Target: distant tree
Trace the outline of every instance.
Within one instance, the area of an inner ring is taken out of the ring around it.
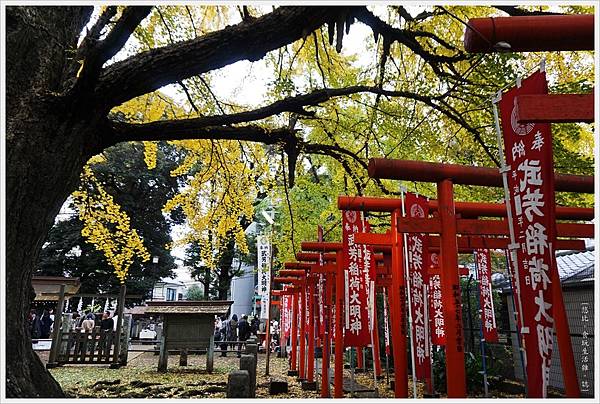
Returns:
[[[219,248],[215,248],[213,254],[217,257],[215,268],[213,269],[205,265],[199,245],[196,243],[189,244],[186,249],[184,263],[191,268],[191,274],[193,278],[201,282],[204,287],[204,299],[210,300],[211,299],[226,300],[231,284],[233,278],[242,274],[241,264],[245,261],[246,256],[236,249],[235,238],[231,237],[227,243]],[[238,258],[237,265],[234,265],[234,258]]]
[[[199,300],[203,300],[203,299],[205,295],[204,293],[200,287],[196,285],[191,285],[187,290],[185,295],[185,299],[187,300],[191,300],[195,301]]]

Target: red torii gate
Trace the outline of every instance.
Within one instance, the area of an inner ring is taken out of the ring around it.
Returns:
[[[397,217],[392,219],[392,226],[396,225],[398,233],[437,233],[442,235],[438,237],[429,236],[430,245],[439,247],[444,233],[439,219],[435,218],[427,219],[400,217],[400,210],[403,202],[399,199],[367,197],[358,197],[338,196],[338,208],[342,210],[356,210],[386,212],[390,212]],[[469,236],[457,238],[457,253],[471,252],[476,248],[498,248],[507,249],[509,242],[509,238],[488,238],[478,237],[499,234],[508,234],[507,223],[503,220],[456,219],[456,234],[464,233],[478,236],[474,237]],[[506,207],[502,204],[461,202],[456,202],[456,211],[469,216],[487,216],[506,217]],[[363,233],[355,233],[355,242],[359,244],[380,245],[392,245],[393,241],[391,231],[385,234]],[[557,216],[563,219],[580,220],[591,220],[594,216],[594,209],[588,208],[563,207],[557,210]],[[585,224],[561,224],[558,235],[576,237],[593,237],[593,225]],[[583,240],[557,240],[557,249],[585,249],[585,244]],[[435,200],[430,200],[429,205],[432,210],[438,210],[440,204]],[[451,304],[450,296],[446,294],[444,298],[446,306]],[[404,389],[396,387],[396,395],[404,394]],[[406,316],[403,309],[398,318]],[[400,275],[400,283],[402,286],[403,271]],[[403,380],[404,375],[400,373],[399,378]],[[453,329],[448,327],[450,334]],[[389,293],[391,298],[395,293]],[[404,357],[399,355],[399,360]],[[396,386],[399,381],[397,377]]]
[[[336,262],[337,254],[333,253],[300,252],[296,254],[297,261],[311,262],[313,273],[323,273],[327,276],[326,281],[326,288],[328,294],[325,301],[325,305],[327,309],[325,314],[328,320],[329,312],[331,289],[331,276],[335,274],[337,270]],[[379,345],[375,343],[373,347],[374,353],[374,364],[376,377],[381,376],[382,372],[379,354]],[[384,256],[380,253],[373,254],[374,263],[384,263]],[[373,337],[374,341],[379,341],[378,329],[375,327],[373,331]],[[318,263],[321,257],[325,263],[330,263],[322,266]],[[376,278],[376,286],[380,286],[381,278]],[[375,310],[374,315],[374,324],[377,324],[377,314]],[[387,273],[378,269],[376,273],[381,274]],[[327,357],[323,356],[323,361],[325,364]],[[361,358],[359,355],[359,368],[361,363]],[[322,397],[327,397],[324,392]],[[327,351],[322,354],[326,355]],[[323,373],[327,370],[324,368]]]
[[[441,233],[440,242],[442,259],[442,294],[451,294],[454,287],[458,287],[458,264],[457,260],[458,248],[456,236],[457,232],[457,221],[455,204],[453,196],[453,184],[503,187],[502,175],[495,169],[489,168],[415,161],[379,159],[370,159],[368,167],[369,176],[373,178],[433,182],[437,183],[439,228],[445,230]],[[556,315],[555,324],[565,383],[569,387],[568,394],[578,395],[577,379],[567,320],[559,282],[553,282],[553,292],[556,303]],[[466,397],[464,361],[463,347],[446,344],[448,397]],[[587,193],[594,193],[594,176],[586,176],[555,174],[555,188],[557,192],[561,191]],[[579,234],[591,225],[557,224],[558,234],[561,234],[560,225],[568,234]],[[449,314],[449,322],[445,319],[448,329],[456,329],[457,323],[451,315],[461,307],[451,308],[444,306],[445,316]],[[427,229],[420,226],[415,232],[429,232],[434,229]],[[406,219],[398,221],[406,225]],[[569,227],[577,225],[577,229]]]
[[[324,260],[331,263],[323,266],[316,266],[321,268],[320,270],[328,274],[335,276],[336,291],[334,304],[336,308],[335,329],[335,352],[334,375],[334,398],[343,398],[343,352],[344,348],[343,339],[343,298],[344,283],[343,270],[343,261],[341,256],[343,249],[343,244],[340,242],[302,242],[301,245],[302,252],[297,254],[297,259],[305,259],[312,261],[322,253]],[[377,343],[376,350],[376,375],[381,373],[381,367],[378,356],[378,352],[379,348]],[[376,262],[384,262],[384,256],[381,254],[374,254],[374,258]],[[322,371],[323,383],[328,383],[328,372]],[[323,357],[323,364],[330,359]],[[379,276],[377,280],[382,281]],[[313,252],[318,250],[318,254]]]

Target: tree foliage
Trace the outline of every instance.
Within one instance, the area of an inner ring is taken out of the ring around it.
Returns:
[[[98,7],[93,15],[90,7],[7,7],[7,230],[7,281],[11,286],[7,307],[8,343],[16,348],[7,353],[8,396],[60,395],[60,390],[30,349],[24,318],[30,296],[30,276],[45,238],[62,203],[77,188],[79,175],[89,159],[117,143],[171,141],[187,157],[175,171],[183,181],[181,194],[171,196],[166,208],[183,210],[191,232],[183,240],[200,242],[207,265],[224,270],[236,243],[244,250],[242,229],[253,216],[253,203],[268,196],[280,214],[281,226],[276,235],[281,260],[290,258],[303,238],[314,238],[315,223],[325,224],[328,239],[339,238],[339,215],[335,207],[336,195],[398,195],[397,182],[369,179],[365,167],[369,157],[414,159],[494,167],[499,162],[489,100],[494,93],[507,86],[546,57],[552,92],[563,88],[584,89],[593,87],[592,52],[469,55],[462,51],[461,37],[468,17],[547,11],[531,8],[466,6],[407,8],[400,6],[283,7],[185,6]],[[558,126],[555,131],[556,166],[563,172],[593,173],[591,125]],[[215,93],[215,81],[227,77],[226,67],[245,60],[267,68],[272,80],[259,103]],[[456,200],[501,201],[501,190],[456,186]],[[593,204],[590,195],[559,195],[559,202],[587,206]],[[432,185],[404,183],[406,187],[432,198],[435,194]],[[178,87],[183,101],[168,100],[161,88],[170,85]],[[146,142],[146,160],[151,168],[161,147]],[[130,258],[125,257],[116,263],[122,275]],[[567,13],[591,12],[582,7],[565,7]],[[386,223],[386,217],[373,218],[374,225]],[[349,50],[351,41],[362,45],[355,51]],[[130,214],[130,225],[143,235]],[[107,191],[117,204],[118,194]]]
[[[182,214],[178,211],[168,216],[163,215],[162,207],[168,199],[178,192],[178,180],[170,175],[170,171],[176,166],[180,156],[173,147],[164,144],[158,145],[156,165],[152,170],[148,170],[143,160],[144,148],[141,144],[122,143],[105,151],[84,168],[85,175],[73,201],[68,203],[72,215],[68,211],[59,217],[49,234],[36,267],[36,273],[41,275],[68,276],[79,277],[82,283],[81,293],[116,293],[120,282],[125,282],[130,294],[147,295],[156,281],[170,275],[175,266],[170,251],[172,242],[170,232],[173,224],[182,223]],[[114,261],[124,254],[131,254],[135,252],[127,239],[135,234],[136,238],[133,247],[142,245],[146,256],[159,257],[157,264],[132,258],[126,267],[128,274],[127,278],[114,277],[115,263],[108,259],[104,249],[112,251],[118,248]],[[130,228],[135,229],[135,233],[124,231],[120,219]],[[122,234],[122,239],[115,238],[114,234]],[[112,219],[119,223],[110,223]]]

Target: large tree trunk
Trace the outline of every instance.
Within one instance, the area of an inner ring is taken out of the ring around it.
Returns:
[[[49,92],[62,91],[69,52],[76,47],[77,36],[91,13],[91,8],[69,7],[7,7],[7,161],[6,190],[7,194],[6,275],[6,393],[8,397],[63,397],[64,393],[33,351],[26,319],[30,303],[34,295],[31,286],[31,274],[45,237],[62,204],[74,188],[83,164],[94,151],[88,142],[96,137],[89,133],[86,117],[73,118],[67,107]]]

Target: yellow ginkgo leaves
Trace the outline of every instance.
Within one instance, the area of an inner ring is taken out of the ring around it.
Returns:
[[[103,156],[94,156],[85,167],[81,175],[81,186],[72,195],[76,207],[83,224],[82,234],[88,242],[94,245],[97,250],[103,253],[107,261],[113,268],[121,283],[124,283],[129,269],[135,257],[139,257],[144,262],[149,260],[150,255],[137,231],[131,228],[129,217],[105,190],[95,176],[91,168],[93,164],[102,163]]]

